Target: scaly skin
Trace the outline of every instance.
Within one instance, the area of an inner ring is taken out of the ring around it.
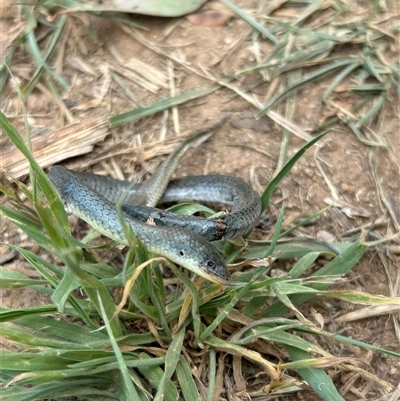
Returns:
[[[225,117],[213,126],[192,135],[178,146],[164,161],[156,170],[150,178],[142,184],[134,194],[132,194],[129,200],[129,205],[138,206],[144,206],[155,207],[164,193],[167,186],[181,159],[186,152],[191,148],[196,147],[208,139],[212,135],[212,131],[219,127],[226,119]]]
[[[220,203],[231,207],[230,213],[216,219],[208,219],[200,217],[179,215],[154,208],[142,206],[132,206],[128,205],[130,199],[135,197],[136,191],[141,188],[141,184],[133,184],[129,182],[92,174],[72,171],[70,172],[84,183],[103,195],[111,202],[115,204],[127,194],[127,198],[124,202],[123,210],[132,217],[146,223],[148,217],[152,217],[157,225],[175,227],[182,227],[195,232],[211,241],[242,236],[250,230],[258,222],[261,212],[261,201],[257,193],[244,182],[234,177],[218,175],[202,176],[192,176],[170,181],[158,204],[172,203],[184,200],[188,201]]]
[[[150,179],[143,184],[135,184],[87,173],[69,171],[60,166],[53,167],[48,175],[64,204],[67,211],[79,217],[103,234],[119,242],[128,244],[115,204],[123,198],[122,217],[132,229],[136,237],[142,241],[149,251],[164,256],[213,282],[224,284],[230,283],[230,274],[222,257],[207,240],[211,241],[244,235],[256,224],[261,213],[261,202],[258,194],[242,181],[233,177],[223,176],[208,176],[188,177],[170,182],[169,181],[181,158],[187,150],[198,145],[209,138],[211,133],[225,121],[225,117],[216,124],[191,136],[181,144],[158,168]],[[231,212],[214,219],[179,215],[154,208],[158,203],[176,202],[180,200],[188,200],[220,203],[231,206]],[[153,220],[155,225],[146,224],[150,216]]]
[[[134,219],[125,213],[121,215],[132,229],[136,237],[141,240],[149,251],[161,255],[211,281],[221,284],[228,284],[231,279],[230,274],[223,259],[216,249],[205,239],[197,234],[182,228],[172,227],[160,227],[145,224]],[[71,213],[82,219],[104,235],[121,243],[128,245],[124,231],[114,204],[85,184],[62,166],[52,167],[48,175],[64,204],[67,212]]]

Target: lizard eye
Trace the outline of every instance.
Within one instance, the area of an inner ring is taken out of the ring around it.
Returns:
[[[208,260],[207,263],[207,268],[210,269],[214,269],[215,267],[215,262],[211,261],[213,260]]]

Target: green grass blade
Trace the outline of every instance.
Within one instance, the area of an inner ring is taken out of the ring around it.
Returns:
[[[301,227],[306,225],[314,220],[322,214],[331,208],[331,206],[328,206],[310,215],[306,218],[305,218],[284,232],[280,234],[280,238],[283,238],[288,236],[294,231]]]
[[[262,327],[256,329],[255,334],[266,341],[271,342],[277,342],[282,344],[285,346],[295,347],[297,349],[309,352],[313,352],[323,356],[330,356],[330,354],[321,347],[298,336],[294,334],[286,332],[285,330],[291,330],[291,325],[281,325],[283,326],[267,328],[263,330]],[[304,327],[303,325],[296,324],[293,328]]]
[[[362,348],[369,349],[375,352],[377,352],[391,356],[396,358],[400,358],[400,353],[390,350],[379,347],[357,340],[338,334],[328,332],[327,331],[326,336],[342,342],[351,344]]]
[[[9,245],[10,249],[14,249],[20,253],[30,264],[33,267],[55,288],[57,293],[57,288],[59,283],[54,276],[63,277],[64,273],[60,270],[44,259],[32,252],[26,250],[17,246]],[[77,301],[71,296],[69,296],[68,299],[69,304],[73,307],[78,316],[80,316],[89,326],[94,327],[93,323],[86,313],[81,307]]]
[[[168,381],[172,376],[176,370],[181,355],[182,349],[185,333],[186,326],[184,325],[174,334],[173,339],[170,344],[165,358],[165,368],[163,376],[159,384],[157,393],[153,401],[162,401],[165,397],[166,385]]]
[[[312,277],[320,277],[332,275],[343,275],[350,271],[353,267],[360,259],[367,249],[367,247],[360,242],[356,242],[349,247],[347,249],[326,265],[313,274]],[[275,302],[259,315],[263,318],[267,317],[282,316],[288,311],[288,308],[280,302]],[[303,303],[312,297],[312,295],[306,294],[300,294],[291,297],[292,304],[297,306]],[[328,287],[328,284],[315,284],[311,287],[317,290],[322,291]]]
[[[179,383],[183,396],[185,400],[197,401],[201,401],[202,399],[200,395],[192,375],[190,367],[185,357],[181,355],[176,371]]]
[[[37,306],[29,307],[14,309],[6,309],[0,308],[0,322],[6,322],[14,320],[26,316],[32,316],[37,314],[40,315],[44,314],[57,313],[57,308],[52,305],[46,305],[44,306]]]
[[[5,84],[6,83],[10,73],[9,67],[11,63],[12,59],[13,56],[17,48],[24,42],[26,38],[26,34],[24,33],[18,36],[14,41],[8,53],[2,61],[1,67],[0,70],[0,93],[2,92]]]
[[[176,96],[161,100],[157,101],[146,107],[142,107],[111,117],[109,121],[112,128],[135,120],[143,117],[152,115],[170,108],[187,102],[212,93],[221,87],[217,84],[213,84],[207,86],[184,93],[180,94]]]
[[[221,312],[214,320],[202,333],[200,337],[200,341],[205,341],[217,327],[228,315],[232,310],[239,300],[246,295],[249,290],[251,286],[259,277],[265,270],[265,266],[261,266],[257,268],[251,280],[246,283],[236,294],[231,297],[230,301],[224,308]]]
[[[303,368],[297,370],[301,376],[310,386],[323,400],[328,401],[346,401],[338,392],[332,381],[326,373],[321,369],[314,369]],[[291,359],[294,361],[305,359],[309,359],[310,355],[306,352],[300,349],[290,346],[286,345],[285,348],[289,354]]]
[[[354,243],[343,252],[334,259],[312,275],[314,277],[329,275],[343,275],[348,273],[360,259],[367,250],[369,248],[360,241]],[[325,288],[319,288],[322,290]]]
[[[284,213],[285,209],[283,204],[280,210],[274,231],[273,237],[272,237],[270,246],[267,249],[265,253],[264,258],[271,256],[273,252],[278,240],[280,236],[281,228],[283,223],[284,217]]]
[[[76,290],[80,286],[76,282],[74,278],[73,271],[68,267],[65,272],[64,276],[60,282],[57,286],[53,294],[52,299],[55,304],[60,311],[64,313],[65,304],[69,298],[72,291]]]
[[[253,18],[251,17],[240,8],[230,1],[228,0],[221,0],[222,4],[223,3],[233,11],[255,29],[262,34],[265,38],[269,39],[272,43],[276,44],[279,42],[277,38],[270,32]]]
[[[72,254],[64,257],[67,267],[72,270],[78,283],[86,292],[96,309],[99,313],[104,308],[109,319],[113,317],[116,310],[116,305],[107,288],[103,283],[87,273],[81,268],[77,262],[79,259],[76,255]],[[118,318],[111,319],[110,325],[113,331],[115,337],[122,337],[122,326]],[[100,294],[102,302],[99,304],[98,294]]]
[[[0,205],[0,215],[4,216],[8,220],[14,224],[27,234],[30,238],[34,239],[36,243],[49,251],[52,251],[52,247],[49,243],[48,238],[42,227],[38,221],[34,216],[28,216],[9,208],[1,203]]]
[[[378,114],[387,100],[387,96],[385,92],[376,99],[373,105],[358,121],[356,126],[359,128],[363,127],[366,124],[376,115]]]
[[[343,69],[336,77],[331,83],[328,88],[325,92],[322,97],[322,99],[326,100],[332,93],[337,86],[353,71],[360,66],[360,63],[356,62],[358,63],[350,64]]]
[[[262,210],[264,211],[268,205],[270,198],[272,194],[279,184],[283,179],[290,171],[294,165],[300,158],[305,152],[308,149],[316,143],[328,133],[326,132],[319,135],[304,145],[287,161],[279,172],[270,182],[264,191],[261,197],[262,205]]]
[[[306,84],[314,81],[323,77],[327,74],[335,70],[348,65],[354,63],[354,59],[347,59],[343,60],[334,62],[327,66],[321,68],[313,73],[294,83],[286,89],[276,95],[269,101],[264,105],[258,113],[258,117],[262,116],[266,112],[277,102],[282,98],[295,89],[300,87]]]
[[[217,365],[216,360],[216,350],[212,348],[210,349],[209,358],[209,367],[208,384],[207,401],[213,401],[214,399],[215,390],[216,378]]]
[[[166,336],[171,337],[171,331],[167,319],[167,314],[165,306],[165,299],[163,299],[161,295],[163,292],[163,282],[159,280],[158,282],[153,282],[153,280],[150,269],[148,269],[144,272],[147,276],[147,284],[150,298],[157,312],[159,320],[162,326],[164,332]]]
[[[135,400],[139,399],[139,395],[130,377],[129,373],[128,368],[125,363],[122,353],[115,339],[114,335],[115,329],[111,325],[104,305],[102,301],[103,300],[102,296],[104,296],[98,292],[98,303],[100,307],[101,315],[104,321],[111,344],[118,363],[119,369],[122,375],[124,384],[124,389],[123,393],[126,399]]]
[[[156,366],[144,366],[138,368],[144,377],[146,377],[153,387],[153,388],[157,389],[164,375],[164,371],[160,367]],[[166,401],[176,401],[179,397],[179,393],[176,387],[172,381],[168,380],[166,384],[164,397]]]
[[[31,153],[28,149],[19,133],[0,109],[0,126],[5,132],[14,145],[19,149],[29,162],[32,169],[36,174],[36,178],[54,213],[62,227],[67,231],[69,226],[68,219],[63,206],[58,196],[51,183],[38,164]]]
[[[310,253],[302,257],[292,268],[288,273],[288,277],[293,278],[298,278],[308,270],[313,264],[320,255],[320,253],[318,252],[310,252]]]
[[[67,92],[69,89],[69,85],[64,78],[51,69],[47,63],[55,48],[61,36],[67,18],[65,15],[58,18],[57,28],[52,36],[51,42],[44,56],[42,55],[36,40],[35,32],[31,29],[26,35],[27,45],[33,58],[38,66],[36,72],[28,85],[23,90],[23,94],[26,96],[32,92],[43,71],[48,72]],[[24,7],[25,13],[30,13],[29,8]]]
[[[118,400],[112,393],[102,389],[100,389],[105,387],[106,382],[104,378],[100,378],[87,380],[87,379],[76,378],[65,382],[58,381],[51,383],[40,384],[33,387],[27,387],[23,386],[17,387],[4,387],[0,388],[0,398],[9,401],[35,401],[45,399],[60,400],[71,400],[77,397],[82,400],[87,399],[100,399],[103,401],[111,401]]]
[[[196,341],[201,337],[200,330],[201,326],[201,322],[199,310],[200,301],[199,300],[199,293],[194,284],[182,271],[176,268],[171,262],[170,267],[174,273],[184,284],[186,288],[190,291],[191,297],[191,302],[192,320]],[[180,313],[184,313],[187,311],[183,311],[180,307]]]

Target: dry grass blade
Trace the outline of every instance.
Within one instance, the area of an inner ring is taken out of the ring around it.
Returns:
[[[313,1],[300,15],[293,23],[293,25],[300,25],[313,14],[318,11],[320,11],[333,5],[331,0],[316,0],[318,1]]]
[[[265,371],[273,380],[278,380],[281,373],[279,367],[265,359],[260,353],[231,343],[227,341],[224,341],[211,335],[205,343],[214,347],[220,350],[239,356],[243,357],[261,365]]]
[[[400,398],[400,384],[389,394],[384,395],[375,401],[398,401]]]
[[[393,304],[374,306],[369,307],[353,312],[343,315],[334,319],[335,322],[341,323],[370,318],[383,315],[392,314],[400,312],[400,299],[397,304]]]
[[[186,62],[176,55],[175,53],[171,52],[169,53],[163,50],[155,43],[151,42],[135,29],[128,27],[123,24],[118,24],[118,27],[124,32],[140,43],[149,48],[155,52],[168,58],[177,63],[189,71],[193,71],[194,70],[190,67],[190,63]]]
[[[165,89],[168,89],[168,77],[157,69],[143,62],[136,58],[130,58],[123,66],[131,70],[136,72],[141,75],[149,81],[158,86]]]
[[[77,55],[73,55],[69,54],[66,58],[65,62],[70,66],[76,70],[84,73],[91,76],[96,77],[99,73],[99,71],[91,65],[85,60]]]
[[[282,139],[280,152],[278,162],[275,171],[274,175],[277,174],[284,164],[287,157],[287,152],[289,143],[290,135],[290,131],[284,128],[282,135]],[[296,101],[296,96],[289,96],[286,103],[286,114],[285,118],[289,121],[293,120],[294,116]],[[301,72],[297,71],[296,73],[288,75],[286,82],[287,85],[293,81],[294,76],[298,77]]]
[[[330,190],[332,196],[335,201],[339,198],[339,193],[338,191],[332,182],[328,177],[323,168],[318,157],[319,149],[321,148],[316,148],[315,152],[314,153],[314,160],[318,168],[326,183]]]
[[[139,85],[148,91],[153,93],[157,93],[160,89],[160,87],[145,79],[134,71],[132,69],[128,70],[124,67],[113,65],[115,66],[111,66],[111,71],[117,73],[121,76]]]
[[[378,255],[384,267],[389,289],[389,294],[392,296],[400,296],[400,273],[397,269],[397,275],[393,281],[392,277],[390,273],[394,268],[392,259],[388,257],[389,252],[378,251]],[[397,340],[400,344],[400,314],[392,314],[394,325]]]
[[[190,132],[185,132],[178,136],[173,136],[159,140],[154,140],[141,144],[143,145],[132,144],[131,146],[127,146],[125,138],[119,139],[102,152],[96,155],[91,155],[90,159],[86,160],[84,164],[80,163],[80,167],[87,167],[107,160],[116,158],[119,160],[124,157],[130,156],[137,164],[143,164],[158,157],[168,155],[186,138],[192,133]],[[108,166],[104,171],[109,174],[114,174],[116,178],[123,179],[125,178],[123,174],[118,175],[118,165],[111,171]]]
[[[33,154],[40,166],[44,168],[60,162],[69,158],[89,153],[93,150],[94,145],[105,139],[109,132],[108,118],[89,117],[64,128],[51,131],[44,134],[31,136]],[[20,178],[26,176],[29,172],[30,165],[26,158],[15,148],[10,148],[2,153],[1,168],[6,170],[15,177]]]
[[[162,88],[164,89],[168,89],[168,77],[162,72],[152,66],[145,63],[138,59],[133,57],[126,59],[123,58],[115,47],[109,44],[108,48],[113,57],[113,61],[110,61],[113,70],[117,72],[122,76],[138,84],[147,90],[156,93]],[[114,60],[119,63],[115,64]]]
[[[377,163],[372,154],[371,153],[370,158],[371,168],[376,187],[378,191],[382,205],[386,208],[389,213],[396,228],[396,232],[400,232],[400,212],[396,203],[389,194],[385,190],[380,179],[378,175],[377,167]]]
[[[266,115],[279,125],[290,132],[306,141],[310,141],[314,138],[297,125],[291,122],[283,116],[277,112],[272,110],[267,110]],[[205,73],[201,75],[209,79],[213,82],[217,82],[218,84],[222,86],[230,89],[236,93],[249,103],[256,107],[258,110],[262,107],[261,103],[253,96],[246,93],[239,88],[233,84],[218,79],[214,77],[208,72],[203,72]],[[319,143],[315,146],[321,146]]]

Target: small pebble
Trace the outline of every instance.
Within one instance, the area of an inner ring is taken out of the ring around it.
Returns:
[[[304,169],[304,173],[307,177],[312,178],[314,175],[314,171],[312,169],[306,168]]]
[[[335,240],[335,236],[328,232],[324,230],[321,230],[317,232],[317,238],[326,242],[334,242]]]
[[[350,193],[352,188],[352,187],[345,183],[342,183],[340,186],[341,190],[346,193]]]

